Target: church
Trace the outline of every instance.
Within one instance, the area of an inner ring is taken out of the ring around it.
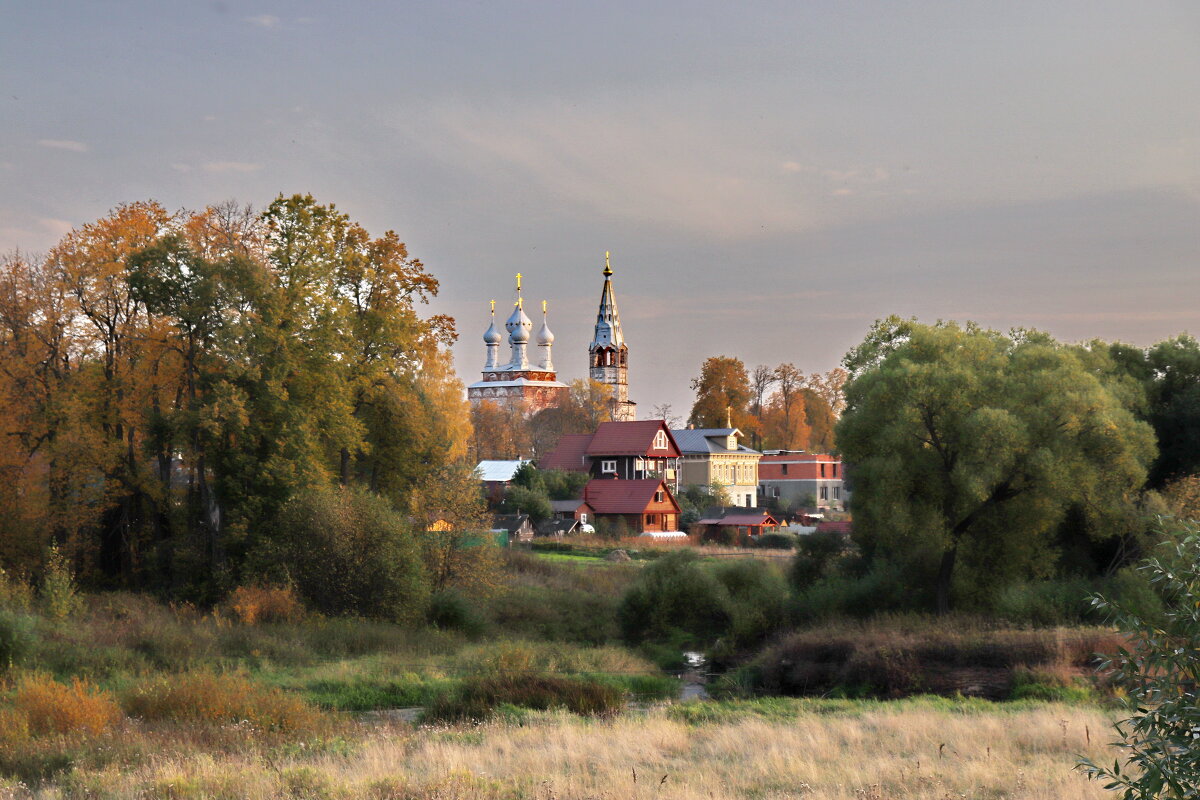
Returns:
[[[522,291],[522,274],[516,275],[516,296],[512,313],[504,324],[511,354],[507,363],[501,363],[500,347],[505,338],[496,328],[495,301],[491,302],[491,323],[483,337],[486,349],[486,357],[481,380],[468,385],[468,399],[473,405],[486,401],[521,407],[528,414],[559,405],[570,387],[558,380],[552,357],[554,336],[548,325],[547,302],[542,302],[543,320],[536,337],[532,337],[533,323],[524,310]],[[630,421],[636,419],[636,404],[628,399],[628,348],[625,342],[612,283],[613,271],[606,251],[603,285],[593,337],[588,349],[588,374],[590,379],[609,387],[613,404],[613,421]],[[532,361],[528,349],[532,338],[537,349],[536,364]]]

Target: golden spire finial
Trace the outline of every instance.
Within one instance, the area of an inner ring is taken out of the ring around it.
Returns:
[[[490,307],[491,313],[494,317],[496,301],[493,298],[490,302]]]
[[[517,272],[516,277],[516,288],[519,293],[521,289],[522,274]]]
[[[731,407],[727,405],[727,428],[732,428],[731,415]]]
[[[604,276],[610,276],[613,274],[611,269],[610,262],[610,252],[606,250],[605,255],[605,263]]]
[[[545,316],[547,313],[547,308],[548,304],[546,300],[542,300],[542,305],[543,315]]]

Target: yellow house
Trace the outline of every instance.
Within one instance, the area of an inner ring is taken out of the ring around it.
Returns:
[[[744,507],[756,506],[758,482],[758,463],[763,454],[739,443],[743,433],[735,428],[719,429],[684,429],[671,431],[680,450],[681,486],[721,484],[729,493],[733,505]]]

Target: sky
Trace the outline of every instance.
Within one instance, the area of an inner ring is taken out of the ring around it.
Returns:
[[[375,235],[392,228],[442,282],[430,309],[458,319],[457,369],[466,383],[479,378],[489,299],[509,309],[518,270],[530,301],[548,300],[560,379],[583,378],[607,249],[630,355],[630,396],[645,414],[663,402],[685,417],[702,360],[711,355],[739,356],[748,366],[791,362],[806,372],[831,370],[881,316],[974,320],[993,328],[1037,327],[1069,341],[1097,338],[1147,344],[1200,326],[1200,5],[1193,2],[630,2],[143,2],[44,0],[0,5],[0,251],[43,252],[70,228],[97,219],[121,203],[152,198],[175,210],[232,199],[265,207],[277,194],[309,193],[342,209]]]

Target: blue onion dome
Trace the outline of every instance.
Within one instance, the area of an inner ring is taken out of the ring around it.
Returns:
[[[501,343],[503,338],[501,334],[496,330],[494,320],[482,337],[486,345],[497,345]]]

